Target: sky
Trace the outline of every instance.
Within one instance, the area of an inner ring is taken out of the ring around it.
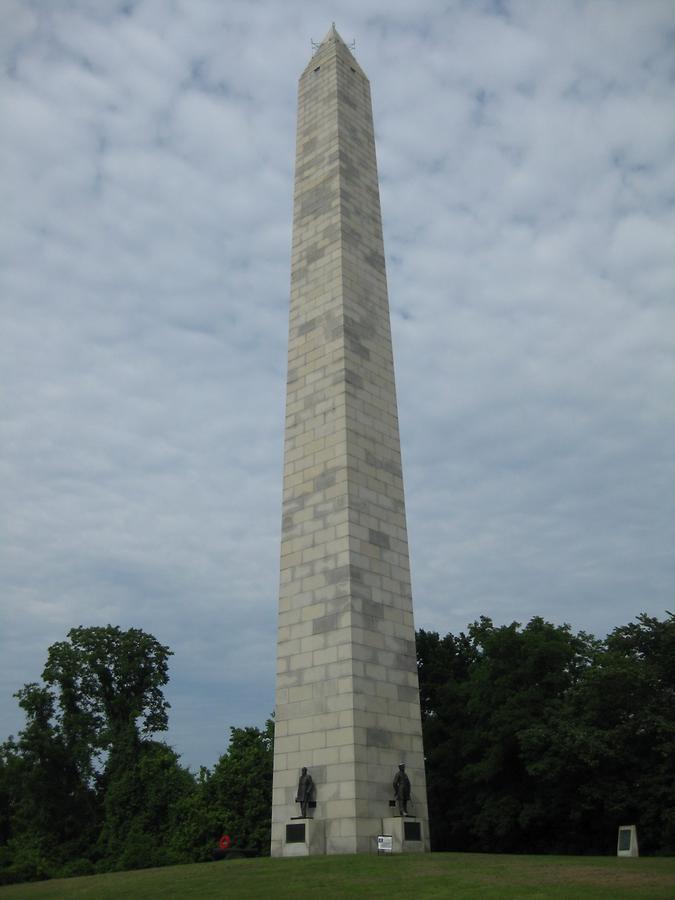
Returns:
[[[667,0],[568,2],[348,0],[340,2],[177,0],[0,0],[0,129],[0,589],[0,741],[23,726],[13,692],[41,675],[48,647],[78,624],[143,628],[172,649],[168,740],[192,769],[213,764],[226,747],[231,726],[262,725],[273,709],[283,436],[297,79],[333,21],[371,78],[404,468],[416,627],[458,633],[483,614],[502,625],[536,616],[601,636],[645,612],[663,619],[675,606],[675,351],[675,4]]]

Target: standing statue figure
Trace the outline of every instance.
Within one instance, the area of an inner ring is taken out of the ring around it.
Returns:
[[[404,816],[408,815],[407,807],[411,794],[411,785],[410,780],[405,771],[405,765],[401,763],[393,781],[394,797],[398,807],[399,815]]]
[[[300,804],[302,818],[306,818],[308,806],[310,801],[314,785],[311,775],[309,775],[307,768],[303,766],[298,784],[296,802]]]

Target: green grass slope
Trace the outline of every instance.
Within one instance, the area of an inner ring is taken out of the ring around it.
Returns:
[[[60,900],[67,897],[76,900],[172,900],[217,898],[283,900],[311,895],[323,900],[338,898],[484,898],[625,898],[675,898],[675,858],[622,859],[603,857],[518,856],[444,853],[427,855],[383,856],[338,856],[295,859],[272,859],[234,860],[127,872],[0,887],[0,900]]]

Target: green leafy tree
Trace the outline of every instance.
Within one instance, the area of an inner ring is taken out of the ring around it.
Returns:
[[[4,864],[10,871],[5,880],[29,880],[43,877],[58,870],[65,861],[85,854],[96,832],[98,815],[95,791],[82,773],[55,718],[55,701],[48,689],[35,684],[28,684],[17,693],[18,700],[26,715],[26,724],[16,743],[11,739],[2,746],[0,773],[1,816],[5,847]]]
[[[274,723],[270,718],[262,730],[256,727],[232,728],[230,742],[226,752],[220,758],[211,772],[202,770],[197,796],[189,802],[184,810],[184,827],[180,840],[186,845],[197,847],[201,858],[209,858],[220,836],[225,833],[230,836],[233,846],[256,850],[261,854],[269,854],[272,789]]]
[[[195,780],[190,771],[180,765],[178,755],[164,743],[145,740],[111,754],[104,778],[104,819],[99,841],[100,852],[116,869],[133,869],[190,861],[194,856],[190,853],[181,853],[175,845],[174,833],[178,824],[179,810],[196,792]]]
[[[11,737],[0,745],[0,848],[4,848],[11,837],[16,797],[15,785],[17,780],[20,763],[20,758],[15,739]]]
[[[631,752],[630,767],[625,774],[626,789],[625,802],[634,808],[644,850],[675,854],[675,614],[669,613],[664,621],[642,614],[636,622],[615,629],[607,639],[608,657],[639,673],[631,682],[632,716],[624,724]]]
[[[634,821],[638,826],[641,851],[667,853],[675,852],[675,630],[675,622],[671,614],[665,622],[642,614],[635,623],[617,628],[607,638],[590,669],[567,696],[563,705],[521,735],[523,753],[529,773],[536,779],[542,804],[557,820],[559,837],[568,848],[613,852],[618,825]]]
[[[462,632],[458,637],[449,634],[442,638],[436,633],[422,630],[417,633],[418,669],[427,776],[427,791],[431,826],[432,850],[470,846],[471,838],[468,829],[472,808],[460,787],[459,778],[471,733],[471,721],[467,714],[469,690],[469,678],[477,656],[475,644]]]
[[[489,851],[614,852],[618,824],[637,822],[643,852],[674,853],[675,846],[675,620],[670,613],[664,622],[642,614],[636,622],[615,629],[605,641],[533,618],[524,629],[516,623],[500,627],[483,617],[459,637],[419,633],[418,653],[430,804],[431,830],[435,849],[465,849]]]
[[[269,852],[272,791],[274,726],[273,720],[268,720],[264,729],[253,727],[231,728],[231,739],[227,751],[216,764],[210,780],[208,794],[221,813],[223,827],[239,846],[253,848],[264,853]]]
[[[472,730],[468,753],[461,774],[464,787],[473,796],[477,807],[472,819],[471,830],[478,845],[500,852],[545,849],[552,836],[552,822],[539,802],[538,784],[529,771],[521,751],[521,734],[550,714],[556,715],[567,693],[578,680],[591,659],[596,645],[593,639],[583,633],[573,635],[568,625],[555,626],[536,616],[523,629],[516,623],[496,628],[489,619],[483,618],[468,629],[477,649],[477,660],[472,670],[467,708]]]
[[[431,831],[435,849],[458,849],[508,851],[541,849],[550,838],[550,830],[543,832],[537,788],[521,752],[521,734],[541,721],[543,715],[558,704],[588,665],[595,647],[593,639],[583,633],[574,636],[568,626],[555,626],[536,616],[524,629],[517,623],[496,628],[489,618],[483,617],[458,637],[418,634],[419,664],[430,801]]]
[[[60,716],[60,728],[72,748],[81,758],[83,764],[91,766],[93,759],[102,753],[124,747],[127,743],[167,729],[169,703],[164,698],[162,687],[168,682],[168,659],[173,653],[152,636],[139,629],[122,629],[109,625],[104,627],[77,627],[68,632],[68,641],[58,642],[49,648],[42,680],[56,692]]]
[[[167,705],[161,689],[168,680],[169,649],[141,630],[112,627],[73,628],[67,640],[51,645],[43,675],[44,685],[28,684],[16,695],[26,715],[26,726],[17,741],[4,744],[0,774],[0,824],[7,837],[4,858],[6,879],[42,877],[60,872],[66,863],[83,872],[97,856],[106,855],[112,865],[111,852],[124,852],[125,846],[108,839],[114,824],[127,817],[129,822],[140,802],[147,808],[155,769],[147,760],[158,755],[148,746],[150,733],[167,729]],[[175,777],[185,786],[184,770]],[[132,779],[134,791],[122,789]],[[103,822],[105,840],[99,839]],[[111,826],[102,821],[110,816]]]

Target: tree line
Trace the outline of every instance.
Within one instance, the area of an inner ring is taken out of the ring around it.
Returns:
[[[458,635],[418,631],[417,645],[432,849],[501,852],[614,853],[618,825],[637,823],[641,852],[675,854],[675,615],[662,621],[643,615],[629,625],[618,627],[604,640],[535,618],[525,625],[496,626],[485,616]],[[189,772],[172,748],[155,737],[168,727],[168,705],[163,694],[171,651],[142,630],[108,627],[72,628],[66,640],[50,646],[41,683],[26,684],[16,695],[26,719],[22,732],[0,745],[0,883],[208,860],[221,834],[230,834],[237,845],[262,854],[269,852],[273,742],[273,723],[231,729],[229,746],[212,769]]]
[[[665,622],[642,614],[635,622],[615,629],[603,640],[534,617],[523,629],[516,623],[498,628],[485,616],[457,636],[421,631],[416,634],[433,849],[470,851],[595,854],[615,853],[618,826],[637,823],[641,853],[675,854],[675,617],[669,613]]]
[[[27,721],[17,740],[11,738],[0,746],[0,884],[207,860],[224,831],[236,836],[240,846],[268,853],[272,770],[273,723],[269,720],[264,727],[232,728],[229,746],[211,771],[203,766],[196,775],[185,768],[172,748],[152,736],[168,728],[168,705],[161,690],[168,680],[169,649],[143,630],[109,627],[73,628],[65,641],[50,646],[42,684],[29,683],[16,694]]]

